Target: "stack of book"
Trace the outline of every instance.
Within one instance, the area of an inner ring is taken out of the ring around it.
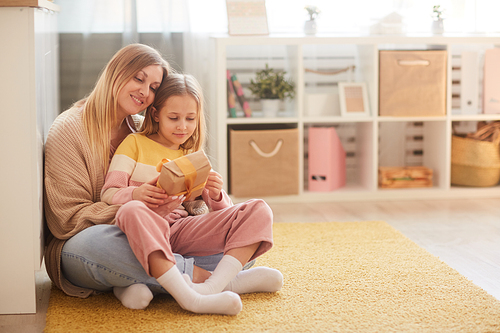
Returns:
[[[231,73],[230,70],[227,70],[227,95],[229,115],[232,119],[237,117],[236,108],[236,99],[243,110],[245,117],[251,117],[252,112],[250,107],[248,101],[246,101],[241,83],[237,79],[236,75]]]

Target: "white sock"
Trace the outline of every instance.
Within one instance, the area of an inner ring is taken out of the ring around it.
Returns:
[[[232,291],[239,294],[259,292],[277,292],[283,287],[283,277],[282,273],[275,269],[264,267],[257,267],[251,269],[239,272],[235,278],[229,282],[229,283],[224,289],[224,291]]]
[[[201,295],[189,287],[176,266],[174,266],[156,280],[170,293],[183,309],[197,313],[223,314],[230,315],[236,315],[241,311],[242,305],[240,297],[235,293],[228,291],[212,295]]]
[[[141,283],[136,283],[138,284],[133,284],[127,287],[114,287],[113,290],[114,295],[121,301],[122,305],[130,309],[135,309],[140,310],[145,309],[153,298],[153,295],[151,291],[146,285]]]
[[[194,283],[191,286],[195,291],[203,295],[208,295],[220,293],[229,283],[242,270],[242,266],[240,261],[234,257],[230,255],[224,255],[211,276],[203,283],[198,284]]]
[[[257,267],[255,268],[239,272],[235,278],[229,282],[223,291],[231,291],[240,294],[259,292],[277,292],[283,287],[283,277],[282,273],[275,269],[264,267]],[[183,274],[184,279],[191,288],[194,288],[197,284],[193,283],[188,274]]]

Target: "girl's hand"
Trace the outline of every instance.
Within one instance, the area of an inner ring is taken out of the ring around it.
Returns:
[[[141,185],[135,189],[132,193],[132,199],[141,201],[145,203],[147,207],[152,208],[156,208],[165,203],[168,196],[163,189],[157,187],[156,185],[159,175],[153,179]]]
[[[223,185],[223,179],[221,175],[216,172],[212,170],[211,170],[209,174],[207,182],[205,186],[205,188],[209,190],[209,195],[212,200],[216,201],[220,201],[221,199],[221,193]]]
[[[185,195],[181,195],[183,196],[174,196],[168,197],[168,198],[165,203],[155,208],[152,208],[152,210],[162,217],[164,218],[172,212],[178,208],[185,199]],[[184,217],[188,215],[186,211],[185,215],[180,212],[178,214]]]

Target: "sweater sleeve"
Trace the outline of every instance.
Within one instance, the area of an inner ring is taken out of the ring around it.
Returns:
[[[113,157],[105,179],[105,183],[102,189],[101,196],[102,201],[112,204],[123,204],[134,199],[132,197],[133,190],[138,187],[130,185],[130,179],[133,172],[136,167],[138,158],[138,146],[134,135],[130,135],[120,144]]]
[[[45,147],[45,188],[44,205],[47,224],[54,237],[63,240],[69,238],[88,227],[97,224],[112,224],[119,205],[110,205],[100,200],[100,193],[104,180],[103,164],[95,159],[84,135],[80,112],[69,110],[62,114],[56,119],[49,132]]]
[[[205,201],[208,207],[215,211],[219,210],[224,209],[233,205],[233,203],[228,194],[223,190],[221,191],[222,197],[220,201],[216,201],[210,198],[208,189],[204,189],[202,193],[203,200]]]

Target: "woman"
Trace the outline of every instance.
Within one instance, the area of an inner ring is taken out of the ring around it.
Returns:
[[[142,44],[132,44],[118,51],[105,68],[89,96],[77,102],[55,120],[49,132],[45,148],[45,193],[44,204],[46,221],[50,232],[45,253],[47,272],[56,286],[69,295],[85,298],[94,293],[112,290],[124,306],[135,309],[144,309],[153,297],[152,291],[164,292],[156,280],[146,273],[134,255],[124,234],[113,222],[120,205],[109,205],[101,201],[100,194],[111,157],[118,146],[125,137],[139,128],[143,118],[137,115],[153,102],[156,90],[169,72],[169,65],[156,50]],[[181,273],[186,273],[196,282],[204,282],[211,274],[204,269],[214,270],[222,255],[186,258],[175,254],[177,266]],[[166,212],[171,210],[179,203],[165,195],[162,207]]]

